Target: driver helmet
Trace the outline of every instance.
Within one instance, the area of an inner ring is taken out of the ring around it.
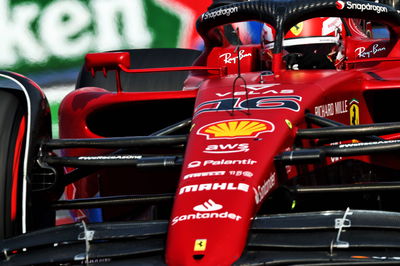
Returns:
[[[286,61],[288,69],[309,69],[332,68],[341,61],[340,44],[340,36],[343,24],[340,18],[332,17],[318,17],[303,21],[293,26],[285,36],[283,43],[284,51],[284,58]],[[261,39],[264,54],[270,53],[274,46],[275,36],[275,29],[268,24],[264,24]]]

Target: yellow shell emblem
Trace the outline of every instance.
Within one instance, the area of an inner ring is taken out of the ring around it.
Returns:
[[[259,120],[252,120],[230,120],[213,123],[205,126],[199,129],[198,134],[207,136],[207,139],[232,138],[249,138],[256,137],[260,134],[264,132],[271,132],[274,130],[274,126],[271,122],[267,121]]]
[[[296,36],[297,36],[302,32],[303,28],[303,22],[301,22],[297,24],[290,29],[291,32]]]

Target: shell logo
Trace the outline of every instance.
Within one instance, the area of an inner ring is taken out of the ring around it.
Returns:
[[[258,136],[259,134],[267,132],[273,132],[275,127],[271,122],[262,120],[248,119],[238,119],[234,120],[229,120],[216,122],[202,127],[198,130],[197,134],[206,136],[208,140],[213,139],[221,139],[225,138],[229,139],[240,138],[253,138]]]

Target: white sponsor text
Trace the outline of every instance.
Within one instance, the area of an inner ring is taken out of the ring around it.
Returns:
[[[219,56],[221,57],[218,58],[223,58],[225,64],[232,64],[230,63],[236,64],[239,57],[239,60],[241,60],[246,57],[250,57],[253,55],[250,53],[244,54],[245,51],[244,50],[240,50],[239,52],[239,56],[234,56],[234,54],[230,53],[225,53]]]
[[[213,19],[219,16],[224,16],[222,15],[229,16],[233,13],[235,13],[239,11],[238,7],[231,7],[233,8],[228,8],[222,9],[215,11],[211,12],[207,12],[202,15],[202,20],[210,19],[211,18]]]
[[[371,55],[374,55],[378,53],[386,50],[386,48],[384,47],[379,47],[379,44],[374,44],[371,50],[368,51],[367,52],[365,47],[359,47],[355,49],[355,54],[356,52],[357,57],[364,58],[371,58]]]
[[[249,188],[249,185],[244,183],[238,183],[237,185],[234,183],[207,183],[203,184],[200,184],[190,185],[182,187],[179,191],[179,195],[186,193],[192,192],[207,191],[215,191],[219,190],[224,191],[226,190],[231,191],[239,191],[248,192]]]
[[[205,153],[218,154],[231,153],[244,152],[248,152],[249,150],[249,144],[247,143],[242,143],[240,144],[237,143],[233,144],[222,144],[208,145],[203,152]]]
[[[188,174],[183,177],[184,180],[191,178],[202,177],[218,176],[222,176],[225,175],[226,171],[212,171],[210,172],[204,172]]]
[[[275,184],[276,183],[275,178],[276,180],[276,173],[274,172],[264,183],[262,186],[257,186],[257,188],[252,187],[255,193],[255,200],[256,204],[259,204],[264,198]]]
[[[220,160],[206,160],[202,162],[203,161],[193,161],[188,164],[189,169],[190,168],[193,168],[201,166],[211,166],[230,165],[253,165],[257,163],[257,161],[251,159],[233,160],[227,160],[224,159]]]

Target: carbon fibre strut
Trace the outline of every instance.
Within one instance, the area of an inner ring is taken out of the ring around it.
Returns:
[[[236,28],[236,36],[238,40],[238,44],[235,49],[234,52],[238,53],[237,54],[238,65],[237,63],[238,70],[238,74],[236,78],[234,80],[232,87],[232,107],[230,115],[232,116],[234,115],[235,105],[235,96],[236,82],[240,79],[243,81],[246,94],[246,100],[247,110],[246,114],[249,115],[250,115],[250,111],[248,101],[248,92],[246,80],[241,76],[241,71],[240,64],[241,66],[240,47],[241,43],[239,35],[239,28]]]
[[[274,157],[274,161],[279,177],[283,184],[287,180],[285,165],[305,165],[310,164],[315,165],[323,163],[327,157],[345,157],[395,152],[400,151],[400,139],[387,140],[377,136],[400,132],[400,122],[386,123],[380,123],[361,125],[354,125],[350,126],[342,124],[332,120],[308,113],[305,115],[308,122],[323,127],[317,128],[299,129],[296,135],[297,139],[308,139],[317,140],[321,138],[325,138],[323,143],[330,143],[338,141],[357,139],[361,142],[326,146],[320,146],[308,148],[296,148],[296,150],[286,151]],[[393,181],[391,182],[381,182],[356,184],[313,186],[296,186],[288,189],[295,193],[315,193],[338,192],[359,192],[400,190],[400,182]],[[321,143],[320,139],[317,143]]]
[[[191,123],[191,119],[186,119],[157,131],[147,136],[140,136],[113,138],[93,139],[53,139],[42,143],[39,153],[37,163],[37,169],[32,173],[31,181],[35,187],[35,191],[43,190],[56,189],[75,182],[95,172],[101,168],[109,166],[130,166],[134,165],[137,167],[171,167],[180,166],[183,160],[181,155],[171,156],[143,156],[143,154],[131,154],[131,148],[144,149],[154,147],[178,147],[186,144],[187,139],[187,135],[170,135],[177,131],[188,127]],[[115,152],[101,156],[91,156],[69,157],[56,156],[51,150],[62,149],[67,148],[89,148],[112,149],[117,149]],[[58,166],[68,166],[79,167],[63,175],[61,171],[57,171]]]
[[[143,154],[132,154],[131,148],[142,149],[158,147],[174,147],[185,146],[187,139],[187,135],[170,135],[177,131],[188,127],[191,123],[191,119],[186,119],[172,125],[152,133],[148,136],[139,136],[116,138],[90,139],[62,139],[50,140],[42,144],[38,160],[39,165],[41,168],[36,171],[42,175],[38,175],[37,180],[31,180],[39,190],[59,190],[70,184],[88,176],[105,167],[109,167],[134,166],[138,168],[152,168],[157,167],[168,168],[181,167],[183,160],[182,154],[162,156],[146,156]],[[94,208],[119,205],[146,204],[159,204],[172,201],[175,198],[173,194],[166,193],[162,194],[132,195],[113,196],[72,200],[60,200],[56,201],[51,204],[53,209],[63,209]],[[98,156],[91,156],[69,157],[55,156],[52,150],[65,148],[93,148],[108,149],[113,148],[117,150],[109,154]],[[46,181],[44,171],[49,172],[49,168],[52,173],[56,173],[51,182]],[[63,174],[59,170],[66,166],[76,167],[73,171]],[[181,148],[176,151],[180,152]]]
[[[338,125],[331,127],[307,129],[301,129],[297,131],[296,137],[300,139],[332,138],[336,141],[356,139],[361,140],[367,140],[367,142],[352,143],[328,146],[323,146],[312,148],[284,152],[274,158],[287,164],[310,163],[317,163],[326,157],[352,156],[361,155],[368,155],[373,153],[392,152],[400,150],[400,140],[386,140],[373,135],[381,135],[393,133],[398,133],[400,130],[400,123],[395,122],[393,123],[380,123],[354,126]]]

